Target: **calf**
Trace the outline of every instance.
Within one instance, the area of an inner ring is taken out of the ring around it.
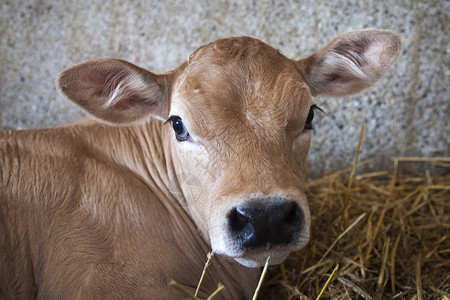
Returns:
[[[208,271],[199,296],[206,297],[222,282],[226,288],[219,296],[229,299],[248,299],[252,296],[261,267],[269,255],[271,264],[281,263],[290,252],[302,248],[309,240],[310,214],[305,195],[306,159],[310,144],[315,94],[342,95],[358,92],[370,86],[393,64],[401,49],[400,38],[388,30],[363,30],[348,33],[335,39],[308,58],[292,61],[261,41],[248,37],[222,39],[197,49],[179,68],[161,75],[156,75],[127,62],[113,59],[96,60],[80,64],[63,71],[56,82],[60,91],[96,119],[50,129],[0,132],[0,298],[13,299],[172,299],[178,295],[167,284],[172,278],[192,291],[196,287],[207,253],[212,250],[217,254]]]

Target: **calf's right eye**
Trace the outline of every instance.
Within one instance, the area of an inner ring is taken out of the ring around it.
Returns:
[[[177,140],[182,141],[189,139],[189,133],[180,116],[170,116],[169,120],[167,121],[171,121],[173,129],[175,133]]]

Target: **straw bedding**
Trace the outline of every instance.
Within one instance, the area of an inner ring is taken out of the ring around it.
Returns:
[[[450,299],[450,171],[450,158],[396,158],[394,162],[394,171],[371,173],[354,176],[354,171],[333,173],[318,179],[309,181],[307,186],[312,217],[311,240],[307,247],[291,255],[282,265],[270,267],[258,299]],[[439,165],[444,172],[440,175],[431,176],[425,169],[432,165]],[[416,168],[411,168],[411,162],[420,165],[421,172]]]

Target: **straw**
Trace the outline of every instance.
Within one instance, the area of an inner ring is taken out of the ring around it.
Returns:
[[[254,294],[252,300],[256,300],[258,296],[263,281],[267,271],[268,265],[270,258],[270,256],[268,256],[262,272],[261,276]]]
[[[206,270],[210,264],[210,262],[214,254],[214,252],[212,251],[207,254],[207,260],[204,266],[200,279],[195,292],[194,296],[197,297],[199,291],[203,280],[206,272]]]
[[[266,276],[266,284],[261,287],[261,294],[266,299],[291,299],[314,299],[320,296],[323,299],[445,299],[450,294],[450,168],[444,168],[443,173],[432,174],[426,170],[437,165],[441,168],[450,161],[448,157],[417,158],[399,157],[393,159],[393,170],[384,170],[357,175],[354,159],[352,168],[339,172],[335,172],[307,182],[308,197],[311,210],[311,240],[305,248],[289,255],[280,272],[280,267],[270,267]],[[329,282],[330,278],[328,271],[339,264],[341,266],[334,276],[336,280]],[[417,162],[417,169],[411,167],[410,162]],[[341,224],[352,224],[343,230]]]

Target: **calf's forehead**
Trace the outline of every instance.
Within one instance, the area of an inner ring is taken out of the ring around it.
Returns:
[[[222,127],[235,120],[238,124],[254,123],[275,129],[298,128],[304,120],[312,98],[308,87],[303,80],[293,61],[280,54],[277,50],[256,39],[245,37],[220,40],[200,48],[189,59],[175,85],[173,102],[176,108],[194,127],[203,126],[217,131],[217,126]]]

